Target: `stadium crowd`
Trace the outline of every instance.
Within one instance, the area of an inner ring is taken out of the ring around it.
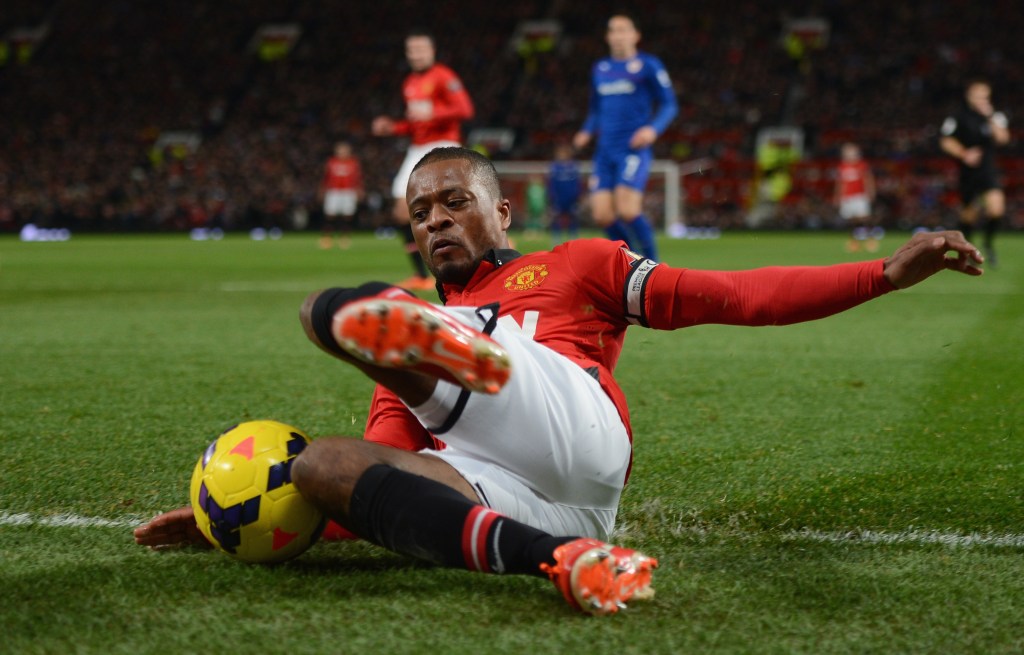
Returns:
[[[459,0],[444,3],[442,21],[437,5],[404,0],[369,3],[320,3],[310,0],[100,2],[9,0],[0,13],[0,114],[0,230],[12,231],[24,224],[94,230],[175,230],[198,226],[301,228],[316,218],[323,165],[338,137],[351,139],[363,164],[368,194],[366,221],[383,220],[387,189],[404,151],[400,141],[370,137],[369,124],[374,114],[402,112],[398,83],[405,71],[401,37],[414,26],[435,32],[440,59],[460,74],[478,110],[469,127],[507,127],[516,133],[513,147],[488,153],[496,159],[549,159],[555,143],[569,138],[585,118],[588,68],[605,53],[604,22],[621,5],[608,1],[527,0],[501,7]],[[979,73],[992,81],[997,105],[1011,117],[1022,101],[1023,15],[1011,0],[891,3],[877,0],[765,3],[667,3],[639,0],[631,5],[644,37],[640,48],[656,53],[670,70],[680,102],[680,115],[657,147],[656,156],[684,160],[708,156],[720,165],[688,195],[695,220],[726,227],[740,224],[757,127],[790,123],[805,128],[807,153],[813,160],[834,162],[842,141],[857,140],[880,174],[880,203],[890,216],[915,214],[915,222],[939,221],[952,174],[936,146],[942,117],[960,101],[964,80]],[[786,19],[810,16],[826,18],[830,33],[824,49],[783,47]],[[806,217],[827,213],[827,195],[799,194],[779,212],[777,225],[815,224]],[[290,51],[279,59],[264,51],[255,35],[267,24],[296,24],[302,31]],[[562,33],[550,43],[517,42],[513,36],[524,20],[555,19]],[[1019,225],[1020,191],[1009,179],[1010,223]],[[25,45],[11,34],[46,25],[45,35]],[[1002,151],[1016,176],[1019,142]],[[802,173],[819,181],[826,173],[812,166]]]

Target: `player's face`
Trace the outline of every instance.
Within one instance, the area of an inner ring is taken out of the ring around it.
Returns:
[[[506,232],[511,222],[511,204],[505,199],[493,197],[487,186],[474,172],[471,164],[464,160],[448,160],[426,164],[413,172],[407,190],[411,225],[420,253],[435,277],[441,282],[453,284],[466,284],[489,249],[508,247]]]
[[[631,57],[636,54],[637,48],[640,38],[640,34],[636,29],[631,19],[624,16],[616,16],[609,19],[606,35],[606,39],[612,56],[618,59]]]
[[[991,97],[991,88],[986,84],[979,84],[973,84],[967,89],[966,96],[968,104],[977,111],[985,115],[990,114],[992,110]]]
[[[435,51],[433,43],[429,37],[423,36],[414,36],[406,39],[405,44],[405,52],[407,60],[411,68],[415,71],[423,71],[433,65],[435,56]]]

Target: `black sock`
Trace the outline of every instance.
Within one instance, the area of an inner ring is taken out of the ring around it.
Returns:
[[[334,314],[345,304],[357,300],[377,295],[389,289],[398,288],[390,284],[382,282],[369,282],[355,288],[332,288],[324,290],[314,301],[310,316],[313,329],[321,343],[334,352],[344,354],[343,350],[338,346],[331,333],[331,328]],[[400,290],[411,296],[408,291]]]
[[[958,228],[959,230],[964,236],[967,241],[970,241],[973,233],[974,225],[965,221],[960,221]]]
[[[457,491],[439,482],[381,464],[368,468],[356,483],[351,499],[347,524],[361,537],[395,552],[416,557],[444,566],[485,572],[523,574],[544,576],[539,567],[541,563],[554,564],[553,550],[576,537],[557,537],[510,519],[468,499]]]
[[[987,219],[985,226],[985,240],[984,244],[986,248],[991,249],[993,246],[994,238],[999,227],[1000,222],[1000,218],[996,217],[991,217]]]
[[[405,244],[406,251],[412,261],[413,266],[417,273],[421,277],[428,277],[426,266],[416,244],[411,225],[407,223],[401,227],[401,231]]]

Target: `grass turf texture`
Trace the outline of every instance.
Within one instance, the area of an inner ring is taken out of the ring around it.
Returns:
[[[433,568],[361,543],[319,544],[297,560],[278,567],[247,566],[210,551],[149,552],[132,544],[130,522],[187,503],[188,477],[197,456],[218,431],[239,420],[275,417],[314,434],[360,435],[371,385],[306,342],[297,321],[298,305],[311,289],[404,278],[409,272],[398,242],[359,237],[352,251],[318,251],[314,234],[258,243],[231,234],[222,242],[191,243],[183,237],[76,237],[68,243],[0,243],[0,513],[0,577],[4,652],[520,653],[525,652],[652,653],[703,652],[1018,652],[1024,649],[1024,509],[1020,448],[1024,392],[1024,238],[1001,238],[1001,267],[978,279],[947,274],[823,321],[781,328],[700,327],[669,334],[632,328],[617,372],[634,410],[636,461],[620,512],[621,542],[660,557],[655,599],[608,620],[577,616],[542,579],[485,576]],[[843,235],[729,234],[719,241],[662,241],[663,258],[672,265],[730,269],[776,264],[823,264],[867,257],[842,252]],[[121,527],[58,527],[37,521],[62,514],[118,520]],[[992,545],[951,546],[930,542],[973,533],[1004,540]],[[10,513],[27,513],[37,522],[18,526]],[[890,236],[882,252],[892,251],[904,236]],[[523,251],[546,246],[519,238]]]

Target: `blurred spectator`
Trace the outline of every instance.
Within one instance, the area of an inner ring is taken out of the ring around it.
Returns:
[[[46,26],[43,38],[23,55],[0,57],[0,227],[15,231],[25,224],[95,230],[184,230],[200,221],[228,229],[274,226],[294,228],[321,211],[316,197],[326,146],[346,135],[363,159],[367,197],[385,197],[405,144],[368,138],[372,116],[403,112],[395,88],[405,73],[392,55],[412,25],[445,30],[445,58],[473,92],[476,117],[468,126],[509,126],[518,136],[506,158],[544,159],[556,141],[568,138],[585,117],[588,65],[603,54],[604,22],[619,6],[610,0],[579,3],[526,0],[507,5],[451,0],[440,23],[434,5],[410,0],[385,0],[375,3],[323,3],[312,0],[198,0],[194,2],[103,0],[5,0],[0,16],[0,35]],[[1010,117],[1024,99],[1024,12],[1011,0],[982,3],[863,0],[709,3],[637,1],[634,8],[645,20],[644,47],[662,56],[681,102],[679,118],[656,145],[656,158],[724,158],[731,150],[749,161],[756,127],[786,122],[807,128],[810,157],[833,159],[841,143],[854,139],[872,162],[916,162],[906,167],[877,166],[880,218],[895,210],[912,212],[921,223],[938,220],[924,208],[955,206],[956,200],[934,183],[951,175],[938,147],[937,127],[959,104],[964,83],[975,75],[998,81],[998,103]],[[817,16],[830,24],[829,42],[823,50],[804,54],[797,72],[780,42],[786,17]],[[301,35],[285,58],[264,62],[246,47],[261,26],[282,23],[299,25]],[[527,20],[558,21],[558,41],[522,57],[512,40],[518,25]],[[723,226],[742,222],[735,192],[725,202],[716,187],[707,206],[693,209],[701,222],[715,209]],[[162,133],[185,130],[198,134],[202,140],[191,153],[150,152]],[[1007,223],[1019,226],[1024,168],[1007,165]],[[1003,158],[1022,156],[1019,139],[1000,151]],[[387,216],[378,202],[366,223],[382,222]]]

